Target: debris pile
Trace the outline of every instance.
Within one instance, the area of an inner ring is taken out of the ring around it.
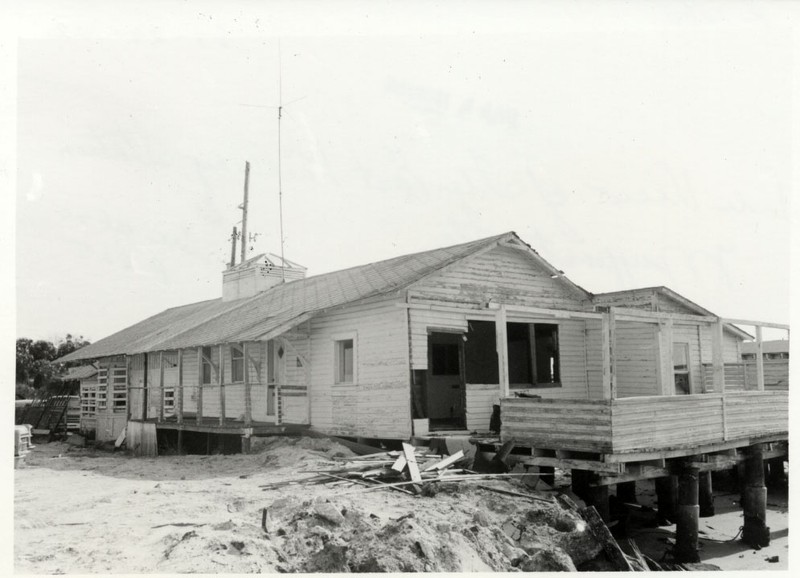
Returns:
[[[450,456],[431,454],[429,448],[416,448],[404,442],[402,450],[381,452],[357,457],[337,457],[337,461],[341,462],[338,467],[314,471],[315,475],[300,479],[267,484],[260,486],[265,490],[271,490],[291,484],[325,484],[330,487],[339,486],[351,487],[356,485],[382,487],[410,494],[417,494],[423,491],[422,485],[431,482],[453,481],[480,476],[464,467],[468,460],[461,450]]]
[[[505,487],[452,483],[440,483],[434,500],[423,495],[416,499],[425,501],[414,507],[404,500],[389,500],[384,508],[364,508],[361,500],[339,495],[303,500],[295,496],[279,498],[263,510],[262,529],[277,562],[276,569],[280,572],[372,572],[543,571],[577,570],[601,554],[602,546],[578,514],[564,508],[554,500],[541,499],[523,500],[505,495]],[[506,487],[507,482],[491,482]]]

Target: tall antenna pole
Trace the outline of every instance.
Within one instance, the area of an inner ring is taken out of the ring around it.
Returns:
[[[235,267],[236,253],[237,231],[237,227],[234,225],[231,237],[231,259],[229,264],[229,268]]]
[[[248,205],[248,191],[250,166],[249,161],[246,161],[245,170],[244,195],[244,201],[240,208],[242,209],[243,213],[242,219],[241,240],[241,262],[244,263],[246,259],[247,245],[248,240],[247,237],[247,227]]]
[[[282,211],[282,186],[281,163],[281,129],[282,107],[282,62],[280,40],[278,45],[279,51],[279,95],[278,118],[278,181],[279,203],[280,236],[281,254],[281,263],[282,281],[285,282],[285,269],[284,246],[283,220]]]

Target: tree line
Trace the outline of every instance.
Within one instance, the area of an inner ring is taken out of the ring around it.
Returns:
[[[27,338],[18,338],[16,342],[16,384],[17,396],[29,397],[43,387],[47,388],[57,382],[59,377],[68,367],[81,364],[79,362],[65,363],[55,363],[56,360],[91,343],[81,335],[77,336],[68,333],[63,339],[58,339],[56,343],[45,340],[34,340]]]

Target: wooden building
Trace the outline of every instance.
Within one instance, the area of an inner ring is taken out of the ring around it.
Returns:
[[[746,536],[755,544],[764,542],[763,502],[756,461],[786,452],[781,443],[788,439],[788,392],[765,389],[763,359],[757,358],[754,378],[749,378],[742,361],[742,342],[753,337],[737,326],[753,326],[758,349],[763,326],[788,330],[785,325],[723,319],[664,286],[593,295],[570,280],[512,232],[493,237],[306,278],[304,268],[271,255],[259,255],[223,272],[223,298],[172,308],[66,356],[62,361],[90,359],[97,363],[97,404],[129,424],[154,424],[158,431],[199,432],[241,435],[245,451],[251,436],[304,428],[342,436],[407,439],[421,430],[489,432],[494,409],[499,405],[502,426],[497,443],[513,441],[531,466],[570,468],[597,493],[611,485],[643,479],[681,476],[685,496],[697,496],[698,474],[748,460],[753,486],[745,517]]]
[[[406,439],[413,435],[412,420],[427,419],[429,429],[488,431],[493,406],[520,393],[546,399],[595,400],[658,396],[693,395],[719,395],[738,378],[742,341],[751,337],[733,324],[722,322],[710,312],[664,287],[593,295],[576,285],[513,233],[307,278],[303,267],[260,255],[225,271],[223,298],[172,308],[66,356],[63,360],[94,359],[98,367],[95,418],[109,420],[101,430],[114,438],[126,420],[154,421],[162,428],[252,434],[272,432],[279,426],[308,426],[325,433],[348,436]]]

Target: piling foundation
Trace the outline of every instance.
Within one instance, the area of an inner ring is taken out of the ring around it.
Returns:
[[[684,467],[679,475],[678,496],[676,511],[676,531],[675,558],[679,563],[700,562],[698,549],[699,511],[699,473],[696,468]]]
[[[744,513],[744,524],[742,536],[742,541],[750,547],[757,548],[768,546],[770,542],[769,529],[766,525],[766,512],[767,490],[764,484],[764,472],[763,449],[761,444],[755,444],[747,449],[744,470],[743,507]]]

